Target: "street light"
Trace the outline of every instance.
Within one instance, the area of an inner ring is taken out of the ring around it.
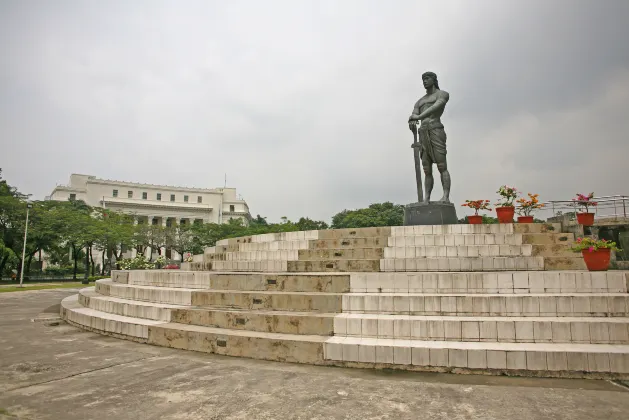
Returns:
[[[21,269],[20,276],[20,287],[23,287],[23,277],[25,269],[24,265],[25,259],[25,252],[27,237],[28,228],[29,210],[33,207],[32,203],[29,199],[27,202],[27,208],[26,219],[25,230],[23,246],[22,257]]]

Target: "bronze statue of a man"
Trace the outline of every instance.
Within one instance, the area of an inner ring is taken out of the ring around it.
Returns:
[[[451,179],[447,168],[446,153],[446,134],[440,119],[444,111],[445,106],[449,99],[449,93],[440,90],[436,74],[432,72],[427,72],[422,75],[423,84],[427,94],[418,100],[408,121],[410,129],[414,134],[418,133],[419,140],[416,146],[420,149],[421,161],[425,176],[425,192],[424,202],[429,202],[434,183],[432,171],[432,165],[436,164],[441,176],[441,181],[444,195],[439,202],[450,203],[449,198]],[[421,191],[421,180],[419,172],[417,176],[418,184],[418,190]],[[421,121],[421,125],[417,129],[417,123]]]

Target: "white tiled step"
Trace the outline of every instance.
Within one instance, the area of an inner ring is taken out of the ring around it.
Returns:
[[[114,270],[112,273],[112,281],[116,283],[143,286],[202,289],[210,288],[211,274],[210,272],[176,270]]]
[[[539,257],[521,256],[522,257],[451,257],[396,258],[380,259],[380,270],[385,272],[414,271],[444,271],[449,272],[486,271],[511,271],[544,270],[544,261],[543,257]]]
[[[478,369],[549,371],[567,371],[598,372],[624,374],[629,374],[629,345],[593,344],[559,344],[432,341],[344,337],[331,337],[324,345],[324,356],[326,360],[371,363],[381,363],[423,366]]]
[[[304,249],[309,249],[309,240],[296,240],[294,241],[277,241],[273,242],[251,243],[244,243],[238,245],[240,251],[246,252],[267,251],[297,250]]]
[[[180,305],[191,305],[191,300],[192,292],[200,289],[175,288],[131,285],[114,283],[110,280],[106,279],[96,281],[95,291],[102,295],[111,296],[130,300]]]
[[[502,257],[511,256],[516,257],[532,255],[532,245],[436,245],[432,246],[397,246],[384,248],[384,258],[410,258],[433,257]]]
[[[448,341],[461,341],[566,343],[629,344],[629,318],[611,317],[476,317],[454,316],[420,316],[369,314],[343,314],[334,316],[334,335],[361,337]]]
[[[298,250],[278,250],[276,251],[256,251],[234,252],[225,252],[225,261],[273,261],[298,260]]]
[[[186,308],[189,306],[137,301],[101,295],[95,292],[94,287],[82,289],[79,293],[79,301],[82,305],[95,310],[125,316],[171,322],[171,309]]]
[[[534,294],[523,295],[505,294],[476,294],[472,295],[458,294],[379,293],[351,293],[342,295],[342,312],[351,313],[373,313],[398,315],[447,316],[488,316],[581,317],[598,316],[629,317],[629,294],[624,293]]]
[[[279,233],[271,233],[238,238],[225,239],[217,241],[216,245],[222,246],[223,245],[227,245],[231,243],[259,243],[281,241],[289,241],[310,240],[319,239],[319,232],[315,230],[313,231],[285,232]]]
[[[118,334],[144,340],[148,339],[148,327],[163,324],[165,322],[118,315],[83,307],[78,301],[78,295],[72,295],[62,300],[61,305],[62,317],[73,323],[102,332]]]
[[[215,261],[213,264],[213,271],[242,271],[277,272],[287,272],[288,270],[287,260],[278,260],[274,261]]]
[[[487,234],[447,234],[425,235],[393,236],[388,238],[388,246],[393,247],[437,246],[488,245],[522,245],[523,241],[523,234],[506,233],[490,233]]]
[[[518,272],[463,272],[459,273],[433,272],[386,273],[382,272],[368,273],[352,273],[350,277],[350,287],[352,292],[375,293],[384,292],[407,293],[464,293],[468,294],[487,293],[513,294],[548,293],[626,293],[629,282],[629,271],[592,272],[584,271],[520,271]]]
[[[421,226],[399,226],[391,227],[391,236],[435,235],[454,234],[510,234],[526,232],[529,233],[550,232],[555,233],[559,232],[562,224],[556,223],[554,224],[536,225],[531,225],[527,226],[510,224],[494,224],[472,225],[467,224],[447,225]]]

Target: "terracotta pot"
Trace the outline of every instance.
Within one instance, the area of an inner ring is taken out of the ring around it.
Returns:
[[[607,271],[610,263],[610,249],[599,249],[599,250],[591,252],[587,250],[582,250],[582,254],[586,265],[589,271]]]
[[[515,207],[511,206],[507,207],[497,207],[495,208],[499,222],[500,223],[513,223],[513,219],[515,212]]]
[[[470,224],[482,224],[482,216],[480,215],[473,215],[471,216],[467,216],[468,222]]]
[[[534,217],[532,216],[518,216],[518,223],[534,223]]]
[[[594,223],[594,213],[588,213],[590,212],[586,213],[577,213],[577,219],[578,223],[584,226],[592,226]]]

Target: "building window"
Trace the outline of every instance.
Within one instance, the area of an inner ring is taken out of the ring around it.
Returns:
[[[148,195],[147,192],[143,192],[142,195],[142,199],[146,200]]]
[[[199,225],[203,224],[203,220],[201,219],[195,219],[194,222],[195,225]]]
[[[133,198],[133,191],[128,191],[128,198]]]
[[[180,221],[180,225],[185,225],[186,223],[186,219],[181,219]]]
[[[153,218],[152,221],[152,225],[157,225],[158,223],[158,222],[157,218]]]
[[[235,207],[234,205],[230,205],[230,212],[235,212]]]
[[[184,202],[188,203],[187,202],[189,201],[189,197],[188,195],[184,195]]]
[[[172,226],[172,222],[171,219],[166,219],[166,225],[167,227],[171,227]]]
[[[71,193],[69,197],[69,199],[73,201],[76,200],[76,194],[72,193]]]
[[[170,201],[173,202],[175,201],[175,196],[176,195],[172,194],[170,196]]]
[[[113,191],[113,197],[118,197],[118,191],[119,190],[115,189]]]
[[[202,196],[198,196],[197,199],[197,203],[202,203]]]
[[[162,195],[161,193],[157,193],[156,198],[158,201],[161,201]]]

